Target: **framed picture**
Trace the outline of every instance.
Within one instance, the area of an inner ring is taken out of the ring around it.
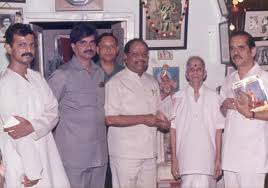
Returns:
[[[221,62],[223,64],[229,64],[230,62],[229,44],[229,39],[228,22],[226,21],[219,24],[219,30],[220,46]]]
[[[22,8],[0,8],[0,42],[4,42],[5,41],[4,34],[5,36],[5,32],[10,25],[14,23],[21,23],[22,21]]]
[[[157,53],[157,59],[160,60],[173,60],[173,51],[171,50],[158,50]]]
[[[179,90],[179,68],[177,67],[170,67],[169,65],[165,64],[161,67],[153,67],[153,76],[155,77],[159,84],[161,97],[162,100],[166,97],[173,94],[175,92]]]
[[[143,38],[147,43],[150,49],[158,49],[156,50],[165,49],[187,49],[187,31],[188,9],[188,0],[140,0],[140,38]]]
[[[91,10],[97,11],[95,10],[103,10],[103,0],[55,0],[55,7],[56,11],[64,11],[68,10],[72,11]]]
[[[268,10],[264,11],[260,10],[261,11],[246,11],[245,14],[245,19],[244,30],[251,34],[254,38],[267,40],[268,38]]]
[[[25,0],[0,0],[0,2],[8,2],[21,3],[25,3],[27,1]]]
[[[229,13],[227,8],[225,0],[217,0],[221,14],[222,16],[227,17]]]
[[[257,41],[255,42],[256,44],[256,52],[255,61],[260,65],[268,65],[268,41]]]

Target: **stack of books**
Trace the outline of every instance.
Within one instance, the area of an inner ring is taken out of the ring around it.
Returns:
[[[235,97],[235,98],[239,98],[241,94],[241,92],[243,92],[248,95],[248,96],[250,99],[250,103],[251,111],[257,112],[260,111],[268,110],[268,107],[267,94],[262,81],[256,74],[255,76],[251,76],[234,83],[233,84],[232,90],[233,90]]]

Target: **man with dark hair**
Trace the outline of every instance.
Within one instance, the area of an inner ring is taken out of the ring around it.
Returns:
[[[99,60],[97,63],[103,70],[105,74],[105,82],[107,82],[110,78],[123,69],[124,69],[124,66],[120,65],[117,61],[116,63],[116,58],[118,54],[119,51],[118,40],[112,33],[103,33],[98,37],[97,42],[97,52],[99,56]],[[112,188],[112,182],[111,171],[109,161],[107,164],[107,169],[105,183],[105,188]]]
[[[28,68],[35,56],[35,36],[29,25],[17,23],[9,27],[6,32],[6,41],[5,48],[10,58],[10,63],[6,69],[1,73],[0,80],[0,118],[5,132],[0,134],[0,145],[3,156],[3,163],[5,167],[5,183],[6,187],[27,187],[34,186],[39,188],[48,187],[53,187],[57,188],[66,187],[70,187],[68,180],[66,175],[54,140],[51,132],[58,120],[58,104],[51,90],[42,76],[38,73]]]
[[[71,45],[74,55],[70,61],[62,66],[52,74],[48,81],[59,103],[59,111],[60,119],[54,135],[66,172],[71,184],[72,188],[104,188],[106,169],[106,165],[108,157],[107,146],[107,141],[104,111],[104,71],[91,60],[96,55],[96,30],[89,25],[84,24],[75,25],[70,34]]]
[[[182,188],[195,188],[197,187],[212,188],[216,187],[216,180],[221,174],[221,140],[222,130],[224,126],[224,118],[221,114],[219,109],[220,105],[220,96],[214,91],[206,87],[203,83],[207,75],[203,59],[198,56],[193,56],[188,59],[186,66],[186,71],[185,75],[189,84],[184,88],[172,96],[174,104],[171,126],[171,171],[175,179],[182,178]]]
[[[157,112],[160,101],[160,95],[158,83],[152,76],[146,73],[148,65],[149,53],[147,44],[141,39],[133,39],[126,44],[125,51],[125,58],[126,68],[118,73],[109,80],[106,85],[105,106],[106,122],[109,127],[108,136],[108,144],[112,177],[113,188],[156,188],[156,132],[157,128],[164,129],[168,129],[170,124],[166,117],[162,114]]]
[[[268,126],[267,121],[256,119],[256,115],[253,111],[245,119],[241,110],[237,110],[238,104],[238,100],[234,97],[234,93],[232,89],[233,83],[248,77],[257,75],[263,82],[265,87],[268,86],[268,73],[262,70],[258,64],[254,60],[256,53],[256,47],[252,36],[246,32],[242,31],[232,33],[230,40],[230,55],[233,62],[237,66],[237,71],[234,72],[227,77],[221,89],[221,96],[224,98],[221,106],[221,112],[226,118],[224,135],[222,167],[224,171],[224,175],[225,187],[264,187],[265,174],[268,172]]]
[[[121,65],[117,62],[115,62],[116,58],[118,54],[119,49],[118,45],[118,41],[116,37],[111,33],[102,33],[104,34],[100,35],[97,41],[97,52],[99,56],[99,60],[98,65],[104,70],[105,76],[105,82],[107,82],[110,78],[123,69],[124,69],[124,66]]]

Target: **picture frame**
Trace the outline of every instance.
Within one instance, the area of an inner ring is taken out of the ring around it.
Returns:
[[[58,11],[94,11],[99,11],[103,10],[103,0],[55,0],[55,10]]]
[[[157,53],[157,59],[160,60],[173,60],[173,51],[171,50],[158,50]]]
[[[227,17],[229,14],[229,10],[228,12],[227,6],[225,0],[217,0],[218,4],[221,14],[223,17]]]
[[[5,42],[5,37],[4,39],[5,32],[10,25],[16,23],[22,23],[22,12],[23,12],[22,8],[0,8],[0,42]]]
[[[228,21],[224,21],[224,22],[219,23],[219,32],[220,46],[221,62],[223,64],[228,64],[232,61],[230,59],[229,44],[229,36],[228,25]]]
[[[258,64],[262,66],[264,65],[268,65],[268,40],[264,41],[257,41],[255,42],[256,46],[256,51],[255,60]]]
[[[188,12],[188,8],[189,0],[140,0],[140,32],[140,36],[148,45],[150,50],[173,49],[187,49],[187,32]]]
[[[245,12],[245,18],[244,31],[248,32],[250,34],[257,40],[267,40],[268,38],[268,10],[260,10],[252,11],[254,10],[249,10]]]
[[[4,2],[9,3],[7,2],[16,3],[24,3],[27,1],[25,0],[0,0],[0,2]]]

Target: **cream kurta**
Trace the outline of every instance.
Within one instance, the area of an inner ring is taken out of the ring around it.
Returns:
[[[253,120],[246,118],[238,112],[234,110],[227,110],[224,133],[223,146],[222,167],[224,170],[236,172],[264,173],[268,173],[268,125],[267,121],[257,120],[255,119]],[[234,95],[232,91],[232,84],[240,80],[239,76],[237,71],[227,77],[221,89],[221,95],[224,101],[227,98],[234,98]],[[262,70],[256,62],[253,68],[252,67],[245,77],[256,75],[260,76],[261,81],[262,80],[267,93],[268,83],[268,73]]]
[[[68,180],[63,167],[51,132],[58,120],[58,105],[56,100],[46,82],[40,74],[28,69],[26,77],[27,77],[28,81],[23,78],[18,74],[7,68],[1,73],[0,82],[0,117],[3,125],[12,116],[20,116],[30,121],[35,131],[31,134],[21,139],[15,141],[5,133],[1,132],[0,139],[1,149],[3,156],[3,161],[6,168],[6,172],[5,176],[6,180],[6,187],[23,187],[20,182],[26,167],[23,165],[28,165],[29,168],[35,165],[41,165],[41,178],[35,187],[46,188],[66,188],[70,187]],[[26,162],[27,157],[21,155],[27,155],[27,151],[31,157],[35,151],[36,155],[36,160],[30,159]],[[30,165],[32,163],[36,163],[39,159],[39,163]],[[29,146],[33,146],[33,148],[28,148]],[[25,138],[24,142],[21,141]]]
[[[106,116],[123,115],[155,114],[157,110],[160,99],[159,87],[157,81],[150,75],[144,72],[141,77],[127,68],[126,68],[118,73],[107,82],[105,89],[106,89],[105,104],[105,110]],[[116,157],[119,157],[131,159],[143,159],[156,157],[156,127],[149,127],[140,123],[140,125],[125,127],[119,127],[113,126],[109,127],[108,136],[108,141],[109,155]]]

